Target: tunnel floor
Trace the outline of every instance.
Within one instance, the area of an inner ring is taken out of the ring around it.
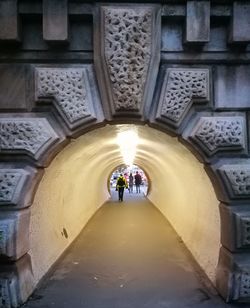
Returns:
[[[209,308],[224,307],[240,307],[240,306],[225,304],[204,276],[169,223],[161,214],[142,194],[138,195],[125,193],[124,202],[117,202],[117,195],[112,192],[112,199],[97,212],[48,276],[23,307],[27,308],[44,307],[64,308],[68,307],[81,308],[174,308],[197,307]]]

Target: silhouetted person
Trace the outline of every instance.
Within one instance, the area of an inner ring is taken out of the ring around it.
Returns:
[[[135,178],[136,192],[136,193],[140,193],[140,186],[142,182],[142,180],[141,176],[138,172],[137,170],[136,173],[134,177]]]
[[[132,193],[133,191],[134,178],[132,174],[133,173],[130,173],[129,178],[129,193]]]
[[[125,187],[128,188],[127,182],[125,177],[121,174],[120,175],[117,180],[116,186],[116,190],[118,190],[118,193],[119,201],[123,201],[123,196]]]

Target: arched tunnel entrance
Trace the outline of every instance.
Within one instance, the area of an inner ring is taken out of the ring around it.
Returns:
[[[138,142],[134,163],[144,169],[148,176],[150,183],[150,189],[147,197],[169,221],[206,274],[214,284],[215,280],[215,273],[218,260],[220,244],[220,234],[219,203],[217,199],[211,182],[203,166],[189,150],[175,138],[147,126],[139,125],[108,125],[89,132],[74,140],[57,155],[46,170],[37,190],[31,210],[30,239],[30,250],[33,272],[36,283],[42,278],[52,265],[77,236],[92,216],[110,197],[107,187],[107,181],[111,172],[118,166],[124,163],[117,140],[117,135],[121,130],[132,129],[136,130],[138,134]]]

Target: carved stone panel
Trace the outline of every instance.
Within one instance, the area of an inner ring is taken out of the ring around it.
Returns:
[[[26,171],[22,169],[0,169],[0,205],[13,205],[17,204],[19,200],[19,196],[22,190],[28,175],[27,171]]]
[[[223,180],[224,185],[225,184],[230,197],[234,199],[246,198],[250,198],[250,164],[233,164],[231,165],[224,165],[219,168],[218,171],[221,176]]]
[[[250,212],[244,212],[242,213],[237,213],[236,216],[237,235],[237,247],[240,248],[249,248],[250,246]]]
[[[220,204],[221,229],[221,241],[222,245],[231,251],[239,251],[240,248],[245,250],[250,248],[250,208],[248,204],[242,204],[235,206],[230,206],[227,204]]]
[[[97,75],[101,90],[105,101],[111,110],[111,115],[123,115],[127,113],[131,113],[137,115],[142,115],[142,111],[151,101],[160,58],[160,28],[159,7],[146,5],[142,6],[138,5],[122,5],[116,6],[109,5],[98,7],[95,24],[97,27],[95,31],[95,65],[99,71]]]
[[[96,119],[96,114],[94,106],[95,102],[93,91],[90,87],[89,77],[93,79],[92,66],[90,65],[85,65],[84,67],[78,68],[40,67],[36,67],[35,72],[35,95],[36,101],[52,99],[58,111],[63,118],[70,129],[73,129],[82,124],[92,121]]]
[[[27,154],[32,157],[36,160],[52,145],[59,140],[59,136],[57,134],[53,129],[46,118],[20,118],[15,117],[11,118],[0,118],[0,153],[21,154]]]
[[[177,68],[175,69],[168,69],[165,75],[158,107],[156,118],[176,127],[178,127],[185,116],[191,107],[193,103],[205,103],[209,101],[209,94],[210,90],[209,79],[209,69],[183,69]]]
[[[239,285],[239,298],[241,299],[246,298],[250,298],[250,267],[248,268],[246,268],[241,271]]]
[[[191,133],[190,139],[199,145],[208,155],[212,155],[220,151],[243,151],[246,147],[246,143],[245,118],[241,116],[236,116],[232,117],[226,116],[222,116],[218,117],[201,117]]]

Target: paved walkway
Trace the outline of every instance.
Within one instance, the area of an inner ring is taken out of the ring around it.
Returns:
[[[141,195],[130,195],[126,194],[124,203],[118,203],[115,198],[101,208],[91,220],[60,262],[53,273],[33,295],[28,303],[23,306],[29,308],[137,308],[184,308],[188,307],[197,308],[240,307],[225,304],[220,298],[202,275],[176,234],[161,213]]]

